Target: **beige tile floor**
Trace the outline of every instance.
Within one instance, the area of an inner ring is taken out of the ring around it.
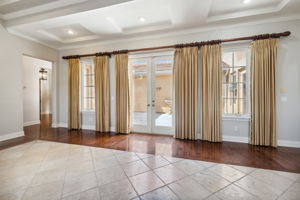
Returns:
[[[21,199],[38,200],[80,200],[86,199],[91,200],[122,200],[130,199],[157,200],[161,199],[166,200],[197,200],[205,199],[210,200],[267,200],[271,199],[286,200],[300,200],[300,174],[260,169],[231,165],[221,164],[154,155],[129,152],[100,148],[52,142],[38,140],[0,151],[0,200],[17,200]]]

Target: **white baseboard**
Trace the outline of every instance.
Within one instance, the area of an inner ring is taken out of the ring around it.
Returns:
[[[249,141],[248,137],[229,136],[223,136],[223,141],[233,142],[248,143],[249,143]],[[291,147],[293,147],[300,148],[300,141],[281,140],[278,140],[278,146]]]
[[[293,147],[300,148],[300,141],[296,141],[282,140],[278,140],[278,146]]]
[[[68,128],[68,124],[66,123],[60,123],[56,124],[56,127]]]
[[[24,136],[24,131],[19,131],[21,132],[16,132],[8,134],[2,135],[0,135],[0,141],[3,141],[15,138]]]
[[[249,143],[249,139],[248,137],[230,136],[223,136],[222,139],[223,141],[234,142],[245,143]],[[300,141],[296,141],[282,140],[278,140],[278,146],[293,147],[300,148]],[[68,127],[67,123],[61,123],[57,124],[52,124],[53,129],[54,128],[61,127],[66,128]],[[95,126],[91,125],[84,125],[83,124],[82,129],[91,130],[95,130]],[[110,131],[115,132],[115,127],[111,127],[110,130]]]
[[[68,128],[68,124],[66,123],[59,123],[57,124],[53,123],[52,126],[52,128],[57,128],[59,127],[64,128]],[[82,125],[82,129],[87,130],[94,130],[96,129],[95,126],[96,125]],[[110,131],[114,132],[115,131],[115,127],[110,127]]]
[[[53,114],[50,112],[41,112],[42,115],[47,115],[45,114],[49,115],[47,114]]]
[[[248,137],[231,136],[222,136],[222,140],[224,141],[233,142],[248,143],[249,142]]]
[[[96,130],[96,129],[95,125],[82,125],[82,129],[85,130]]]
[[[40,120],[36,120],[38,121],[34,121],[24,122],[23,127],[24,125],[24,127],[33,125],[40,124]]]

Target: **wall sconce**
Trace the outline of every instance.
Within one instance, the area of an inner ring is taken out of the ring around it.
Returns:
[[[47,80],[47,71],[43,68],[41,68],[39,72],[39,76],[40,80]]]

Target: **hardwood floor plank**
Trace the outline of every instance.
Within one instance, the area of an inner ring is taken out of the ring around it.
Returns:
[[[89,130],[83,130],[77,131],[64,128],[51,128],[51,115],[44,115],[42,118],[42,124],[30,126],[24,128],[25,133],[25,137],[0,142],[0,150],[38,139],[60,142],[64,143],[77,144],[89,146],[100,147],[133,152],[161,155],[190,159],[245,166],[283,171],[300,173],[300,148],[278,147],[279,148],[265,147],[260,147],[242,143],[229,142],[213,143],[199,140],[195,141],[174,139],[170,136],[154,135],[138,133],[127,134],[129,135],[110,133],[99,133]]]

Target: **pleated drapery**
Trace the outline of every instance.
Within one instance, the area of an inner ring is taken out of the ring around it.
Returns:
[[[219,142],[222,140],[221,133],[221,119],[222,111],[221,102],[222,88],[222,84],[221,53],[221,47],[218,43],[213,45],[206,45],[201,47],[202,63],[202,124],[202,140],[205,140],[213,142]]]
[[[69,67],[68,68],[68,128],[73,129],[80,129],[81,127],[80,103],[80,59],[78,58],[73,58],[68,60]]]
[[[196,139],[196,123],[197,109],[198,87],[198,47],[189,47],[185,48],[176,48],[174,58],[174,68],[173,73],[174,81],[175,103],[175,137],[181,139]]]
[[[116,54],[115,57],[116,82],[116,132],[119,133],[126,133],[126,134],[130,133],[130,101],[129,86],[129,82],[128,61],[128,54]]]
[[[94,59],[95,81],[95,92],[96,124],[96,131],[102,132],[106,132],[110,131],[110,98],[109,77],[109,57],[107,56],[96,56]]]
[[[277,147],[276,123],[275,80],[275,70],[277,58],[277,47],[278,39],[273,38],[271,39],[257,40],[252,42],[251,49],[252,54],[251,63],[251,80],[252,84],[251,91],[251,115],[252,113],[251,122],[251,144],[255,145],[270,146]]]

